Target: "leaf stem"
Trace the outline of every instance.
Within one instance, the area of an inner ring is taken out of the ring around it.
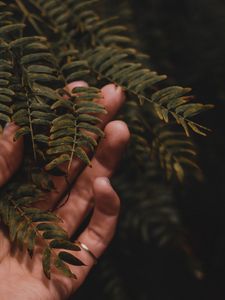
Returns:
[[[15,0],[16,3],[22,12],[27,18],[31,24],[40,36],[41,34],[42,36],[42,32],[35,21],[33,17],[32,19],[32,14],[30,13],[22,2],[21,0]]]

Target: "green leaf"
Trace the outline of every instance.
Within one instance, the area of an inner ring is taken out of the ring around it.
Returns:
[[[61,107],[62,108],[66,108],[72,110],[73,106],[71,102],[64,99],[65,100],[59,100],[54,103],[51,107],[51,109],[56,109]]]
[[[60,82],[59,78],[56,76],[50,74],[36,73],[28,73],[28,77],[30,81],[37,82],[41,84],[51,84],[53,82]]]
[[[37,199],[35,197],[31,196],[24,196],[26,197],[22,197],[16,200],[16,205],[21,206],[27,206],[37,201]]]
[[[105,109],[96,105],[97,106],[82,107],[78,109],[77,108],[77,113],[81,114],[86,113],[84,114],[93,113],[102,113],[106,114],[108,112]]]
[[[0,71],[2,71],[11,72],[13,69],[12,63],[9,61],[2,59],[0,59]]]
[[[82,70],[84,71],[80,71],[74,72],[66,77],[66,81],[69,83],[84,77],[90,73],[90,70]]]
[[[51,248],[62,249],[77,251],[80,251],[81,250],[80,247],[71,242],[67,240],[59,239],[55,239],[57,240],[52,240],[49,245]]]
[[[9,220],[8,224],[9,228],[9,233],[10,241],[13,242],[15,240],[18,228],[18,225],[21,223],[19,222],[23,222],[23,220],[21,216],[17,215],[14,212],[14,215],[10,217],[10,212],[12,212],[12,210],[10,210],[8,216],[9,216]]]
[[[93,137],[80,133],[77,135],[82,138],[80,139],[88,142],[87,143],[91,144],[94,148],[95,147],[97,146],[97,142]]]
[[[67,252],[63,251],[61,251],[58,255],[60,259],[61,259],[65,262],[72,265],[79,266],[84,266],[85,264],[80,260],[73,255]]]
[[[0,103],[0,111],[4,112],[8,114],[12,114],[12,109],[6,105]]]
[[[0,102],[9,103],[11,103],[12,102],[12,98],[8,96],[1,94],[0,95]]]
[[[24,24],[18,23],[19,24],[4,25],[6,26],[0,27],[0,35],[12,34],[11,33],[11,32],[16,31],[18,31],[24,28],[25,26]]]
[[[51,123],[51,121],[50,120],[40,119],[33,119],[31,123],[35,125],[49,126]]]
[[[201,129],[197,127],[198,126],[192,123],[193,122],[188,122],[188,124],[191,129],[198,134],[203,135],[201,136],[206,136],[206,135],[205,131],[204,133],[203,130],[199,130]]]
[[[42,258],[42,264],[44,273],[48,279],[50,279],[51,265],[51,249],[48,247],[47,246],[44,250]]]
[[[43,41],[41,42],[46,42],[46,38],[45,37],[37,36],[32,36],[30,37],[25,37],[19,38],[13,41],[9,44],[11,48],[23,47],[24,46],[32,42]]]
[[[48,171],[53,169],[59,165],[66,162],[70,160],[70,156],[67,154],[63,154],[53,160],[45,166],[45,170]]]
[[[58,95],[56,91],[48,87],[40,86],[37,84],[35,84],[34,89],[35,95],[55,101],[62,98]]]
[[[83,93],[93,93],[97,94],[101,93],[101,90],[97,89],[99,88],[93,87],[75,87],[74,89],[73,87],[72,93],[80,93],[78,94]]]
[[[68,144],[72,144],[74,139],[73,138],[69,136],[66,136],[55,140],[49,141],[49,146],[52,147],[64,145]]]
[[[53,68],[43,65],[31,65],[27,67],[27,71],[33,73],[31,72],[38,73],[52,74],[56,74],[57,72],[57,70]]]
[[[25,237],[27,233],[28,228],[29,230],[29,225],[30,221],[23,220],[25,221],[21,222],[20,223],[17,227],[17,233],[16,240],[20,250],[23,250],[24,246]]]
[[[54,126],[56,124],[57,122],[57,124],[62,121],[63,122],[69,120],[73,120],[73,118],[74,118],[72,114],[64,114],[54,119],[52,123],[53,123]]]
[[[123,53],[121,54],[117,54],[113,56],[110,57],[110,58],[100,65],[99,70],[99,72],[105,72],[107,69],[115,64],[116,64],[120,61],[128,56],[128,55]]]
[[[22,136],[27,135],[25,134],[30,134],[30,128],[26,126],[25,127],[19,128],[16,132],[14,138],[15,142],[17,140]]]
[[[8,79],[12,77],[12,74],[8,72],[0,72],[0,78],[7,78]]]
[[[68,239],[68,234],[61,228],[56,229],[58,230],[51,230],[53,229],[45,231],[42,236],[46,239]]]
[[[78,121],[91,123],[94,124],[100,123],[103,121],[99,118],[88,114],[80,114],[78,117]]]
[[[5,121],[3,122],[9,123],[11,120],[6,114],[0,113],[0,120]]]
[[[0,86],[8,86],[9,84],[9,80],[1,79],[0,80]]]
[[[37,187],[33,184],[25,183],[21,184],[23,185],[17,186],[17,189],[15,193],[14,197],[17,196],[15,197],[29,196],[27,195],[32,196],[38,192]]]
[[[62,228],[58,225],[53,223],[40,223],[36,226],[38,230],[43,231],[54,230],[58,230]]]
[[[44,144],[48,144],[48,140],[49,140],[48,136],[46,136],[42,134],[37,134],[34,136],[34,140],[37,142],[44,143]]]
[[[49,148],[47,151],[47,153],[48,155],[59,154],[67,152],[71,152],[72,150],[72,145],[70,145],[66,144],[68,145],[63,145]]]
[[[51,54],[47,52],[48,53],[40,53],[30,54],[24,55],[21,59],[21,64],[32,64],[36,62],[42,61],[47,62],[56,63],[54,58]]]
[[[55,117],[55,114],[53,113],[48,113],[40,111],[33,111],[31,114],[31,115],[33,118],[37,118],[39,119],[44,118],[50,121]]]
[[[31,228],[28,232],[26,240],[27,240],[27,249],[30,256],[31,258],[33,255],[33,253],[36,240],[37,234],[35,229],[33,228]]]
[[[32,180],[36,186],[42,190],[46,191],[50,191],[55,189],[54,183],[53,182],[51,178],[48,173],[47,173],[43,170],[35,172],[32,173]]]
[[[50,212],[45,212],[39,209],[35,208],[24,208],[24,214],[31,218],[33,222],[51,221],[53,221],[58,222],[62,220],[57,216],[54,214]]]
[[[82,148],[78,147],[76,148],[75,149],[75,155],[84,162],[89,165],[90,165],[90,161],[89,158],[86,153]]]
[[[78,124],[78,127],[86,130],[92,132],[101,137],[104,137],[104,135],[103,131],[99,128],[93,125],[81,122],[81,123]]]
[[[184,171],[180,163],[176,162],[175,162],[173,166],[176,173],[177,177],[179,180],[180,181],[182,182],[184,179]]]
[[[83,60],[76,60],[78,61],[71,62],[64,65],[63,66],[61,70],[64,71],[68,71],[75,68],[82,66],[88,67],[86,66],[88,66],[87,61]]]
[[[26,116],[27,118],[28,113],[26,109],[21,109],[19,110],[13,114],[13,119],[16,120],[18,118]]]
[[[0,88],[0,94],[4,94],[8,96],[14,96],[15,94],[16,93],[12,90],[8,88]]]
[[[53,124],[53,126],[51,128],[50,133],[53,133],[57,131],[65,128],[66,130],[69,126],[69,128],[74,128],[74,120],[72,119],[64,119],[66,120],[61,120],[57,122],[56,123],[54,119]]]
[[[77,279],[76,275],[72,273],[67,265],[58,257],[54,260],[54,264],[57,269],[63,274],[68,277],[71,278]]]

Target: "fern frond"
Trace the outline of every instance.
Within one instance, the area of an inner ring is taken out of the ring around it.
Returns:
[[[16,52],[15,55],[19,61],[22,68],[21,72],[22,76],[19,88],[20,89],[17,101],[13,107],[14,109],[13,120],[22,128],[17,131],[16,139],[25,134],[30,134],[33,146],[34,157],[37,158],[38,143],[44,143],[48,140],[47,135],[43,132],[42,136],[36,134],[38,126],[48,128],[52,120],[55,116],[54,112],[51,111],[50,106],[53,98],[59,98],[53,90],[51,90],[51,86],[52,86],[59,81],[57,77],[57,70],[53,71],[55,69],[54,64],[54,58],[48,49],[44,49],[44,52],[37,52],[36,47],[36,42],[34,46],[32,38],[24,47],[24,51],[20,57]],[[42,93],[47,90],[48,93],[42,96],[39,92],[40,89]],[[50,69],[53,74],[49,74],[49,69]],[[49,68],[44,67],[47,63]],[[21,52],[21,48],[19,48],[20,54]],[[28,53],[32,50],[32,54]],[[39,64],[36,66],[37,60]],[[42,45],[41,41],[38,43]],[[49,97],[51,101],[49,104]],[[45,87],[47,84],[49,87]]]
[[[95,279],[94,283],[95,285],[95,281],[100,283],[103,288],[101,292],[103,293],[103,297],[107,297],[108,300],[118,299],[119,300],[126,300],[130,299],[129,295],[130,289],[125,285],[124,278],[118,269],[116,263],[115,264],[116,259],[113,257],[104,257],[95,275],[94,279]]]
[[[127,91],[137,97],[141,104],[145,101],[151,102],[159,118],[167,123],[169,120],[169,115],[175,118],[176,122],[183,127],[187,136],[189,136],[189,128],[200,134],[205,135],[206,128],[189,119],[205,110],[207,110],[213,107],[212,105],[205,105],[198,103],[189,103],[192,97],[185,95],[190,92],[190,88],[184,88],[177,86],[166,88],[153,93],[151,97],[147,95],[155,90],[155,84],[165,79],[165,75],[159,75],[155,72],[147,68],[143,68],[141,64],[137,63],[132,63],[127,59],[128,55],[126,52],[119,49],[112,49],[108,47],[99,46],[92,50],[88,50],[82,55],[88,62],[91,68],[97,73],[99,77],[104,77],[122,87]]]
[[[163,180],[161,171],[156,162],[147,161],[145,165],[140,169],[133,165],[130,173],[129,180],[124,181],[123,177],[127,177],[126,169],[122,170],[122,165],[120,175],[115,178],[114,183],[123,200],[122,215],[120,222],[119,237],[124,244],[129,241],[132,235],[132,241],[139,242],[143,244],[148,244],[154,241],[157,245],[162,246],[168,243],[179,243],[183,238],[184,233],[179,214],[175,206],[172,188],[167,185]],[[132,189],[127,187],[132,185]],[[126,164],[126,160],[125,158],[124,164]],[[143,174],[145,175],[143,179]]]
[[[92,152],[97,144],[94,138],[86,133],[90,132],[95,134],[99,137],[103,137],[103,132],[96,126],[101,120],[92,114],[99,113],[106,113],[105,108],[92,101],[92,100],[100,98],[100,91],[96,88],[75,88],[76,95],[66,100],[60,100],[54,103],[51,108],[60,110],[62,109],[63,114],[58,113],[56,118],[52,121],[52,125],[50,131],[50,136],[49,147],[46,153],[53,158],[46,166],[46,170],[50,170],[56,167],[61,163],[68,162],[68,172],[70,168],[74,157],[77,157],[87,164],[91,164],[89,158],[86,152],[89,148]]]
[[[127,152],[129,159],[133,164],[139,166],[141,170],[146,164],[146,162],[150,160],[155,161],[159,161],[161,167],[165,172],[167,180],[171,180],[172,178],[176,178],[181,182],[183,182],[187,175],[192,176],[199,180],[202,180],[202,172],[197,163],[197,150],[192,140],[181,131],[176,128],[176,124],[166,124],[155,119],[155,121],[149,106],[144,106],[142,110],[135,100],[130,100],[125,103],[123,111],[121,113],[121,117],[128,125],[131,135],[130,147]],[[151,123],[148,121],[151,117]]]
[[[82,55],[78,51],[78,56],[83,63],[81,66],[85,66],[86,70],[79,69],[69,78],[69,82],[77,79],[81,76],[87,75],[90,71],[84,61],[88,62],[90,68],[96,73],[98,77],[115,83],[131,93],[139,100],[141,104],[145,101],[149,101],[153,106],[159,118],[165,122],[169,122],[169,116],[172,116],[184,129],[188,137],[190,129],[199,134],[205,135],[205,133],[208,129],[189,119],[205,110],[212,108],[212,105],[205,105],[198,103],[189,103],[192,97],[186,95],[191,89],[174,86],[161,89],[155,92],[155,85],[165,79],[166,75],[159,75],[155,72],[139,63],[137,50],[127,48],[127,45],[132,46],[132,42],[125,33],[125,27],[112,24],[113,19],[106,20],[102,20],[92,8],[95,1],[85,1],[81,3],[67,0],[62,8],[64,16],[68,16],[70,9],[76,17],[69,23],[69,17],[65,19],[64,27],[53,18],[52,6],[50,9],[44,1],[39,1],[40,10],[45,12],[45,13],[54,25],[59,30],[61,38],[61,44],[64,43],[68,49],[74,49],[74,44],[65,39],[65,32],[71,28],[75,28],[76,37],[80,33],[84,36],[79,45]],[[87,44],[88,39],[92,48],[89,47],[87,51],[83,53],[85,43]],[[60,15],[60,10],[57,6],[57,1],[54,2],[55,8],[53,11]],[[75,61],[75,65],[78,67],[79,63]]]
[[[125,121],[129,128],[131,134],[130,145],[127,151],[127,156],[131,163],[142,168],[147,163],[145,162],[150,160],[152,151],[151,146],[147,138],[146,124],[142,121],[144,120],[139,104],[134,99],[130,98],[125,104],[121,113],[120,118]]]
[[[91,68],[97,73],[100,78],[102,77],[121,86],[126,90],[136,95],[140,102],[147,101],[153,104],[155,110],[160,119],[168,123],[169,115],[174,117],[177,123],[181,125],[184,129],[186,134],[189,136],[189,128],[197,133],[204,135],[208,129],[189,119],[205,110],[212,108],[212,105],[205,105],[198,103],[189,103],[192,97],[185,95],[190,92],[190,88],[174,87],[170,87],[154,92],[156,83],[166,79],[166,75],[159,75],[155,72],[139,64],[137,60],[134,62],[128,58],[127,45],[132,45],[132,41],[124,34],[125,30],[124,26],[112,25],[112,19],[102,20],[92,9],[93,1],[85,1],[81,4],[76,2],[68,1],[70,7],[76,15],[74,26],[83,34],[89,35],[90,39],[90,44],[94,49],[88,49],[86,54],[81,56],[88,60]],[[132,49],[132,53],[134,58],[138,57],[137,51]],[[127,46],[121,45],[121,43]]]
[[[71,272],[67,264],[71,264],[79,266],[84,265],[81,261],[73,255],[62,250],[80,251],[80,247],[74,243],[70,242],[67,233],[61,228],[59,224],[61,221],[56,215],[50,212],[46,212],[37,208],[30,207],[31,204],[41,200],[44,193],[33,184],[17,185],[13,184],[8,186],[4,193],[1,193],[0,210],[0,216],[9,229],[9,235],[11,242],[16,242],[16,243],[22,251],[25,246],[32,258],[35,247],[39,246],[43,247],[42,258],[43,269],[47,278],[50,278],[51,270],[53,263],[56,268],[67,276],[76,278],[76,275]],[[40,240],[43,245],[40,245]]]
[[[177,177],[180,182],[184,181],[185,173],[189,174],[193,174],[197,179],[201,180],[203,176],[202,172],[197,163],[197,159],[196,158],[197,154],[197,150],[191,139],[187,137],[184,133],[176,130],[165,124],[160,124],[154,128],[153,133],[154,138],[152,144],[152,158],[153,160],[158,158],[160,162],[162,168],[166,170],[166,176],[168,180],[172,178],[173,174]],[[185,172],[188,167],[189,172]]]
[[[0,40],[0,57],[1,55],[0,64],[0,126],[4,126],[5,123],[10,122],[12,114],[12,109],[11,107],[12,99],[15,94],[11,86],[13,73],[12,72],[13,66],[12,68],[13,61],[12,63],[12,58],[10,54],[7,50],[8,48],[8,44],[2,40]]]

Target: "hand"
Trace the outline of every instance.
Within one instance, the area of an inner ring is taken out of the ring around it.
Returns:
[[[103,97],[99,102],[104,105],[109,114],[101,116],[102,121],[101,126],[105,133],[105,137],[100,143],[91,163],[93,168],[85,167],[77,179],[71,191],[68,201],[55,212],[63,219],[62,225],[68,232],[71,237],[85,217],[94,206],[94,211],[91,219],[87,227],[81,234],[78,239],[87,246],[96,257],[100,257],[107,247],[113,236],[117,222],[120,204],[119,198],[107,179],[111,176],[119,161],[122,153],[129,139],[129,132],[126,124],[120,121],[111,121],[123,103],[124,97],[121,88],[109,84],[102,88],[102,93]],[[36,251],[32,259],[29,256],[26,251],[22,252],[17,250],[13,252],[4,227],[2,224],[0,231],[0,290],[1,300],[21,299],[37,300],[41,299],[50,300],[67,299],[83,282],[94,263],[93,259],[87,252],[83,250],[76,252],[76,256],[83,261],[86,265],[81,267],[70,266],[73,273],[75,273],[78,279],[71,279],[61,275],[58,271],[53,271],[51,280],[48,280],[43,274],[41,262],[41,255]],[[13,137],[17,128],[15,124],[10,124],[4,130],[2,136],[0,136],[0,187],[5,184],[19,166],[22,159],[23,149],[23,139],[13,142]],[[54,207],[58,200],[65,190],[66,186],[64,178],[57,177],[53,177],[57,190],[49,194],[49,199],[47,207],[41,204],[43,209]],[[79,174],[82,167],[82,163],[76,159],[74,159],[69,176],[71,180]],[[74,87],[87,85],[83,82],[77,82],[67,85],[70,92]]]

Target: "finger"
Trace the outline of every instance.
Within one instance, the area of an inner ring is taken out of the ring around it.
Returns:
[[[121,121],[112,121],[105,127],[105,139],[101,142],[97,151],[91,162],[93,168],[86,168],[80,176],[71,191],[69,199],[56,213],[64,220],[63,226],[71,236],[78,227],[93,206],[93,202],[92,201],[94,194],[92,187],[94,182],[97,177],[111,177],[117,166],[129,140],[130,134],[126,124]]]
[[[14,173],[18,168],[22,160],[23,146],[23,140],[21,137],[19,140],[15,141],[14,140],[15,133],[18,128],[14,123],[10,123],[5,126],[3,133],[0,138],[0,187],[7,182],[7,181]]]
[[[105,115],[98,116],[103,122],[98,126],[103,130],[105,126],[110,120],[112,120],[115,115],[124,102],[125,98],[124,94],[121,88],[117,87],[113,84],[109,84],[104,86],[101,90],[103,97],[97,101],[98,103],[104,106],[108,113]],[[54,207],[55,203],[57,203],[60,198],[66,190],[68,188],[68,184],[63,177],[53,177],[53,182],[57,189],[49,194],[48,197],[49,200],[44,203],[39,204],[45,209],[49,209],[50,207]],[[68,179],[71,183],[80,171],[83,165],[81,161],[75,158],[71,166],[70,172],[68,175]],[[73,88],[80,85],[75,82],[70,84],[68,88],[70,93]],[[85,82],[81,83],[85,86],[87,85]]]
[[[79,241],[88,247],[89,250],[93,253],[96,258],[99,258],[106,249],[110,242],[115,232],[116,227],[119,214],[120,206],[120,200],[118,196],[112,187],[108,179],[103,177],[99,177],[94,180],[93,186],[93,190],[95,201],[95,206],[94,210],[93,215],[87,227],[79,237],[78,240]],[[75,273],[78,278],[78,281],[73,281],[74,287],[76,287],[82,283],[95,262],[92,256],[85,250],[81,249],[80,251],[75,254],[86,266],[80,267],[71,266],[71,271]]]
[[[93,215],[88,226],[84,231],[79,237],[78,240],[86,245],[93,253],[96,257],[100,257],[100,256],[106,248],[114,235],[118,217],[120,208],[120,200],[117,194],[112,187],[108,178],[106,177],[99,177],[95,179],[93,186],[93,194],[95,201],[95,206],[94,210]]]
[[[109,121],[111,121],[123,104],[125,100],[125,95],[121,87],[117,86],[114,84],[109,84],[104,86],[101,90],[102,96],[104,96],[95,102],[97,102],[105,107],[108,113],[101,116],[102,123],[101,124],[102,129]]]

